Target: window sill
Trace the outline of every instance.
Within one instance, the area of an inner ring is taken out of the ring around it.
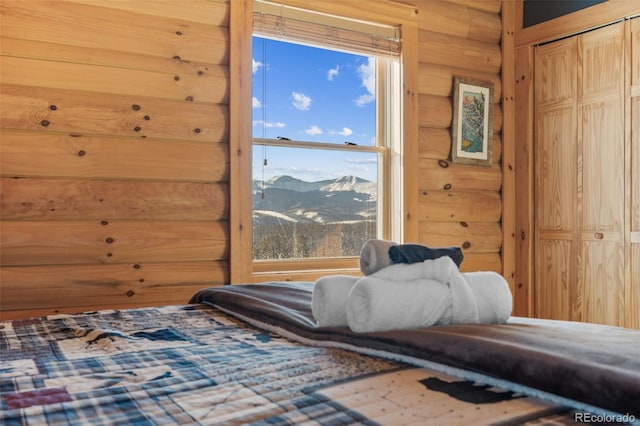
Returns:
[[[362,275],[359,266],[359,261],[358,257],[346,257],[344,258],[331,258],[295,259],[260,261],[253,261],[253,282],[257,283],[271,281],[314,281],[323,276],[330,275],[344,274],[351,275]]]

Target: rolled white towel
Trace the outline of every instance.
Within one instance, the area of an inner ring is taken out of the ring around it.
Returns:
[[[435,324],[443,318],[451,316],[452,300],[448,285],[434,280],[423,278],[414,280],[391,282],[387,280],[370,276],[360,279],[354,286],[348,299],[346,311],[347,322],[351,330],[358,333],[384,331],[399,329],[412,329],[430,326]]]
[[[370,332],[427,327],[433,325],[441,325],[461,323],[505,323],[511,315],[512,307],[512,296],[507,282],[502,276],[494,272],[480,272],[460,273],[451,259],[446,257],[408,265],[403,264],[393,265],[361,279],[353,286],[347,304],[347,323],[354,332]]]
[[[422,279],[434,280],[448,285],[452,300],[451,316],[448,320],[444,319],[442,323],[475,323],[479,322],[478,309],[474,296],[468,283],[453,260],[447,256],[430,260],[426,260],[420,263],[408,264],[395,264],[381,270],[372,275],[377,278],[387,280],[391,286],[398,282]]]
[[[370,239],[365,242],[361,250],[359,262],[361,272],[365,275],[370,275],[392,264],[392,262],[389,256],[389,248],[397,244],[395,242],[377,239]]]
[[[504,277],[495,272],[489,271],[482,271],[480,272],[467,272],[462,274],[467,281],[471,290],[475,297],[478,308],[480,323],[490,323],[499,324],[506,323],[512,312],[513,297],[508,284]]]
[[[346,275],[333,275],[319,278],[315,283],[312,294],[312,314],[319,327],[336,327],[347,326],[346,309],[347,299],[352,288],[359,279],[359,277]]]

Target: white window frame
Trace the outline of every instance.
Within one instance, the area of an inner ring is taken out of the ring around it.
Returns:
[[[378,154],[377,171],[377,209],[376,232],[378,238],[389,239],[399,239],[399,234],[394,235],[391,225],[393,221],[391,212],[401,210],[401,198],[391,198],[391,176],[401,176],[397,167],[399,162],[394,162],[394,157],[400,150],[401,132],[400,83],[399,62],[397,58],[387,58],[383,56],[376,56],[376,111],[375,115],[376,137],[376,146],[352,145],[344,145],[326,142],[314,142],[288,139],[284,140],[253,137],[253,145],[326,150],[334,150],[350,152],[366,152]],[[327,261],[352,264],[355,256],[340,257],[306,258],[302,259],[312,268],[315,261]],[[292,261],[296,259],[276,260],[253,260],[258,265],[264,263],[271,263],[275,266],[279,263]],[[310,47],[330,50],[331,46],[314,45]],[[295,43],[291,40],[284,40],[288,43]]]
[[[251,156],[253,144],[251,122],[245,118],[251,116],[252,77],[251,66],[251,52],[253,0],[236,0],[230,4],[230,121],[230,171],[229,176],[230,198],[230,279],[232,283],[257,282],[275,279],[284,280],[311,279],[332,272],[357,272],[357,258],[321,259],[296,259],[285,261],[253,261],[251,183],[252,185]],[[398,71],[402,77],[402,94],[397,103],[402,112],[402,119],[388,128],[394,133],[388,136],[398,143],[388,148],[389,178],[383,192],[383,198],[389,202],[386,229],[380,236],[402,242],[407,234],[417,235],[417,202],[418,194],[416,177],[418,156],[417,33],[417,8],[385,0],[367,3],[371,6],[363,10],[357,1],[327,0],[320,2],[307,2],[303,0],[283,0],[288,5],[318,12],[399,27],[402,35],[402,51]],[[377,105],[387,104],[378,100]]]

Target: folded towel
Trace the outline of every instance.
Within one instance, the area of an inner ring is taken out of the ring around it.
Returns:
[[[451,258],[446,256],[437,259],[411,264],[394,264],[358,281],[353,287],[349,296],[346,307],[347,323],[353,332],[370,332],[403,329],[419,328],[438,324],[479,323],[479,314],[475,296],[466,280],[462,275]]]
[[[366,241],[361,250],[359,262],[361,272],[365,275],[370,275],[375,273],[380,270],[393,264],[403,263],[408,264],[417,263],[445,256],[450,257],[455,263],[458,268],[461,264],[464,257],[462,250],[458,247],[432,248],[423,245],[415,244],[400,244],[390,241],[375,239],[371,239]]]
[[[354,332],[362,333],[367,332],[375,332],[402,329],[412,329],[430,326],[436,324],[442,317],[451,316],[451,298],[447,285],[434,280],[422,279],[390,283],[385,280],[367,276],[358,281],[354,287],[348,299],[346,313],[348,326]]]
[[[347,326],[346,309],[346,305],[349,294],[352,288],[360,277],[345,275],[324,276],[317,280],[313,288],[312,297],[312,314],[319,327],[336,327]]]
[[[454,310],[453,315],[457,320],[453,322],[478,322],[478,317],[477,306],[475,302],[475,297],[463,275],[456,266],[452,259],[446,256],[431,260],[427,260],[419,263],[411,264],[396,264],[379,271],[372,275],[378,278],[383,279],[393,283],[400,281],[413,280],[424,278],[438,281],[442,283],[448,284],[452,297],[452,306]]]
[[[460,267],[464,257],[462,249],[458,247],[436,248],[432,248],[417,244],[402,244],[389,247],[389,257],[392,263],[405,263],[409,264],[421,262],[425,260],[434,259],[445,256],[450,257],[455,263],[457,267]]]
[[[462,274],[469,284],[470,289],[474,294],[478,308],[480,323],[489,323],[500,324],[505,323],[511,317],[513,298],[508,283],[501,275],[495,272],[487,271],[471,272]]]
[[[360,269],[364,275],[369,275],[385,267],[386,267],[393,263],[389,257],[389,248],[396,245],[396,243],[389,241],[377,239],[372,239],[365,242],[361,250],[359,262],[360,264]]]

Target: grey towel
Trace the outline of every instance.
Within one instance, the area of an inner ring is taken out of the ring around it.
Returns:
[[[376,239],[371,239],[366,241],[361,250],[359,262],[361,272],[365,275],[369,275],[392,264],[392,262],[389,256],[389,248],[396,245],[396,242]]]

